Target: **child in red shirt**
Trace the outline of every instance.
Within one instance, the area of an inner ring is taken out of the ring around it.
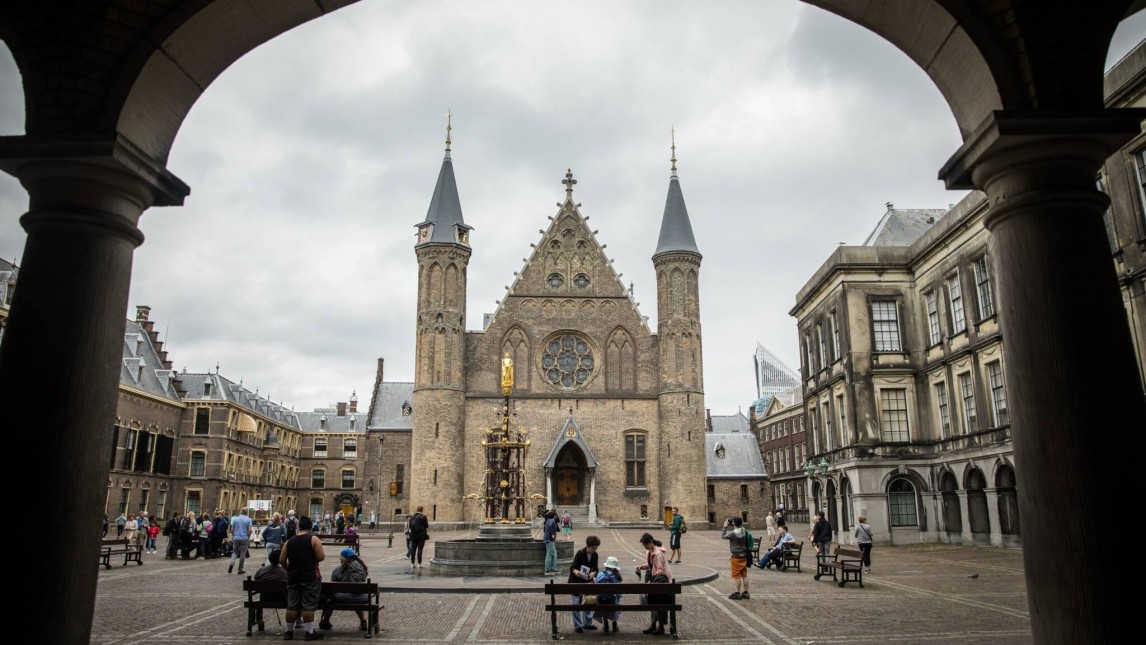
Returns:
[[[156,522],[152,522],[147,530],[147,539],[145,545],[145,551],[149,553],[156,553],[156,541],[161,529]]]

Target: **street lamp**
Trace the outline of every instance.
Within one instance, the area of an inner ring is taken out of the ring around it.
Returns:
[[[828,474],[829,464],[824,456],[817,465],[813,459],[809,459],[805,465],[804,470],[811,481],[818,483],[821,478],[827,478]],[[814,497],[817,509],[821,506],[819,496]]]

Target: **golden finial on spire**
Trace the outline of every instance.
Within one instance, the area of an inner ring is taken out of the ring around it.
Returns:
[[[452,113],[449,109],[447,112],[447,137],[445,142],[446,144],[446,152],[450,152],[451,148]]]
[[[672,168],[671,168],[674,173],[677,171],[676,164],[677,161],[675,143],[675,126],[670,129],[670,134],[672,142],[671,148],[672,150],[671,163],[672,161]]]

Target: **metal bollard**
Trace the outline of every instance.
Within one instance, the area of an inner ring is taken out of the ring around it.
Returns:
[[[393,536],[394,538],[393,532],[390,532],[388,536],[388,541],[387,548],[392,548],[393,540]]]

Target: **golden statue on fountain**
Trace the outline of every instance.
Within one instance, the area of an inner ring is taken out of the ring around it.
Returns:
[[[486,453],[487,467],[485,471],[484,492],[476,497],[485,503],[484,523],[489,524],[524,524],[529,522],[529,507],[525,489],[525,455],[531,442],[528,438],[528,430],[510,428],[511,409],[510,398],[514,383],[514,364],[507,352],[501,362],[501,387],[504,398],[502,408],[502,420],[500,426],[485,430],[486,438],[482,443]]]

